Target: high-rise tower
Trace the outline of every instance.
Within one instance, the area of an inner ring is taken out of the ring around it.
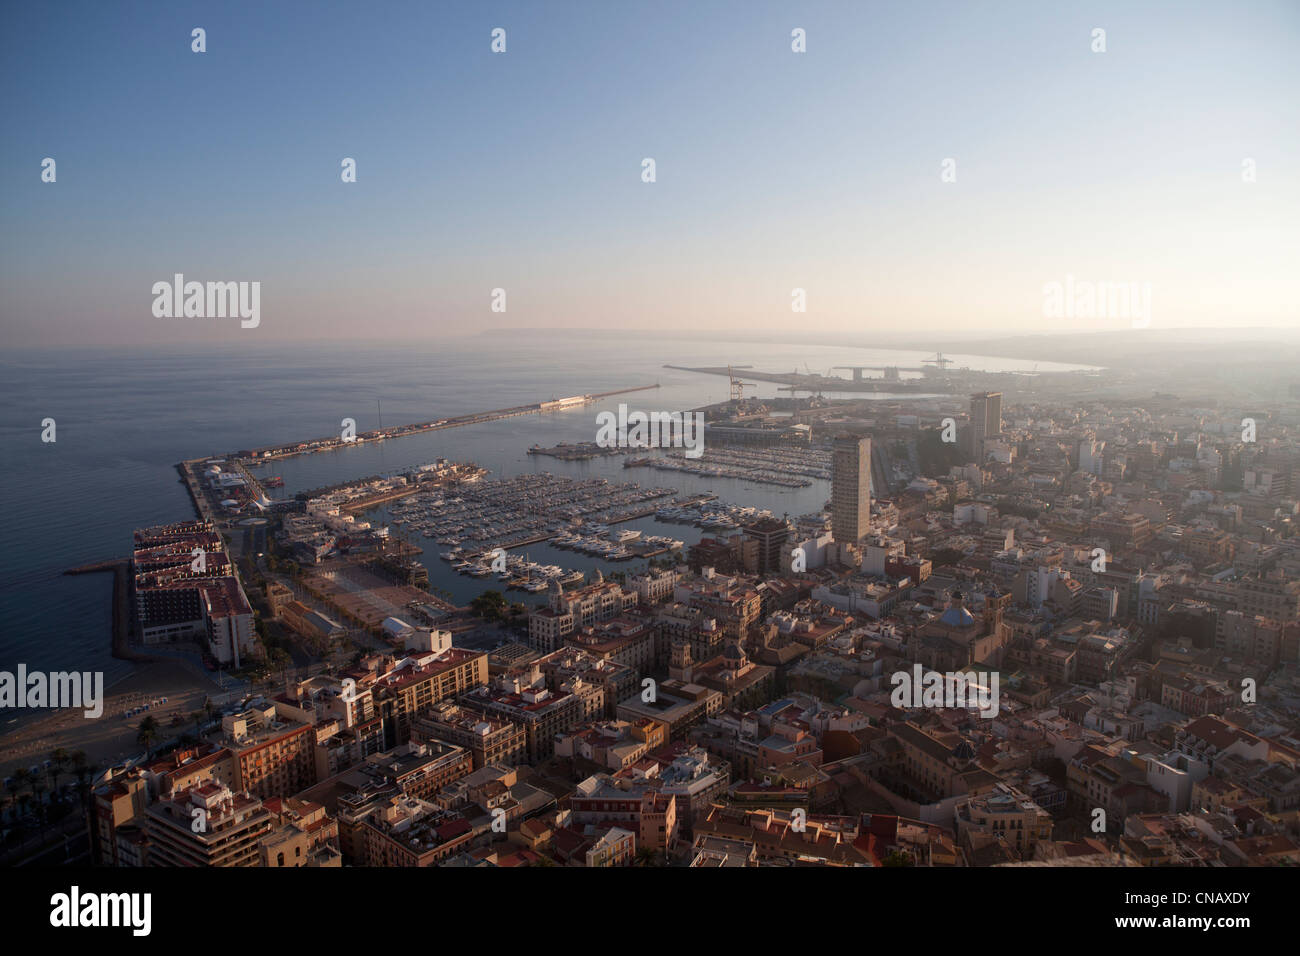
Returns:
[[[842,435],[835,438],[833,446],[832,495],[832,536],[835,543],[857,545],[869,531],[871,498],[870,485],[871,438],[849,435]]]
[[[970,400],[970,446],[968,450],[973,459],[982,464],[986,457],[985,442],[1002,434],[1002,420],[1001,413],[1002,393],[998,392],[973,393]]]

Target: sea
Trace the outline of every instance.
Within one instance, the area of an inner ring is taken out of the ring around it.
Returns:
[[[132,529],[193,518],[193,506],[174,466],[180,460],[339,434],[344,417],[356,420],[357,432],[570,396],[657,384],[658,389],[611,397],[589,406],[450,429],[283,460],[260,470],[284,478],[281,496],[372,475],[395,473],[441,458],[473,462],[501,477],[534,471],[676,488],[680,494],[710,492],[729,504],[751,505],[794,516],[820,510],[829,496],[829,481],[794,489],[737,480],[623,467],[622,456],[575,462],[527,454],[530,446],[595,440],[597,413],[604,410],[678,411],[728,399],[728,379],[663,367],[735,365],[771,372],[827,372],[842,365],[920,366],[927,353],[814,345],[756,344],[655,335],[595,335],[578,331],[496,333],[410,343],[327,343],[173,347],[13,349],[0,352],[0,496],[5,512],[0,534],[0,670],[13,671],[20,661],[30,669],[104,671],[107,684],[129,673],[131,665],[111,658],[111,574],[64,575],[67,568],[130,555]],[[432,587],[465,602],[491,584],[456,574],[436,555],[447,547],[423,540]],[[544,545],[525,547],[530,559],[573,569],[637,570],[645,561],[611,563]],[[1073,367],[972,355],[951,355],[956,367],[1000,371],[1065,370]],[[692,543],[703,533],[695,527],[642,518],[624,525]],[[759,383],[745,392],[760,398],[790,395],[774,383]],[[55,442],[42,442],[45,419],[55,419]],[[511,600],[535,601],[544,598],[511,591]]]

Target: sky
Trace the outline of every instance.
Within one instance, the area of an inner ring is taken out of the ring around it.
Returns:
[[[0,346],[418,339],[523,327],[873,335],[916,329],[1033,334],[1126,328],[1130,315],[1054,316],[1045,305],[1049,283],[1132,283],[1149,288],[1148,326],[1295,327],[1300,296],[1300,3],[847,3],[571,0],[466,3],[11,3],[0,6],[0,217]],[[194,281],[260,281],[260,324],[242,329],[237,318],[156,318],[152,286],[179,273]],[[356,159],[356,183],[341,181],[343,158]],[[206,53],[191,51],[193,28],[206,30]],[[506,30],[506,52],[493,54],[491,32]],[[806,53],[791,51],[793,29],[805,30]],[[792,311],[792,289],[804,289],[807,312]],[[44,158],[55,159],[56,182],[41,181]],[[506,290],[506,312],[491,311],[496,288]],[[655,159],[655,182],[642,181],[644,158]],[[1105,30],[1105,52],[1094,52],[1096,28]]]

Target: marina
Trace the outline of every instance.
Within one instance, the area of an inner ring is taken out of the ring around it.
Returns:
[[[727,505],[716,501],[685,506],[660,508],[656,511],[655,516],[660,521],[694,525],[708,531],[734,531],[746,525],[759,520],[773,518],[772,510],[746,506]]]
[[[725,477],[790,488],[803,488],[812,485],[811,480],[773,471],[731,465],[717,464],[700,459],[690,459],[679,453],[656,457],[629,458],[624,463],[625,468],[650,468],[662,471],[683,472],[704,477]]]
[[[790,488],[804,488],[812,485],[813,479],[829,480],[831,476],[831,453],[828,449],[806,446],[767,446],[759,448],[721,446],[709,444],[700,457],[691,458],[680,452],[670,452],[657,456],[653,455],[625,459],[624,468],[650,468],[708,477],[730,478]]]
[[[433,539],[437,545],[458,546],[465,552],[476,555],[499,548],[511,548],[553,538],[573,526],[614,523],[653,513],[666,500],[678,494],[676,488],[644,488],[636,483],[616,483],[604,478],[576,479],[544,472],[486,480],[475,484],[415,493],[388,509],[388,520],[409,539],[415,535]]]
[[[615,482],[605,478],[578,479],[541,472],[414,494],[400,503],[387,507],[385,515],[371,515],[373,521],[387,520],[395,537],[409,541],[428,539],[439,546],[438,558],[460,575],[536,594],[545,591],[553,581],[565,586],[582,582],[585,572],[556,563],[531,560],[528,554],[509,553],[513,549],[546,543],[609,561],[625,561],[683,550],[684,540],[627,529],[611,530],[610,526],[649,516],[664,508],[696,508],[712,497],[704,494],[679,497],[676,488],[644,488],[637,483]]]

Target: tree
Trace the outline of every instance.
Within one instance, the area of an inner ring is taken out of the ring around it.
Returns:
[[[963,552],[950,548],[941,548],[934,552],[931,556],[932,567],[937,568],[957,564],[964,556]]]
[[[27,790],[31,781],[30,771],[26,768],[18,768],[13,775],[13,789],[19,808],[20,815],[25,816],[27,812],[27,807],[31,799],[31,793]]]
[[[643,845],[636,852],[634,865],[640,867],[648,867],[656,865],[657,852],[651,847]]]
[[[487,621],[498,622],[504,618],[507,604],[505,597],[501,592],[494,590],[488,590],[475,597],[470,603],[470,608],[473,613]]]
[[[36,813],[40,829],[40,834],[43,842],[47,822],[45,810],[46,810],[43,794],[47,788],[43,780],[38,776],[33,776],[30,783],[32,792],[36,805]]]
[[[93,793],[92,781],[99,768],[89,763],[84,751],[78,750],[71,753],[70,759],[72,771],[77,777],[75,788],[81,802],[83,817],[86,821],[90,837],[92,859],[100,860],[99,826],[92,824],[90,812]]]
[[[146,759],[151,755],[152,743],[156,740],[159,730],[158,722],[152,715],[144,717],[138,729],[137,742],[146,748]]]
[[[51,762],[50,774],[52,779],[52,787],[56,792],[58,789],[58,777],[64,770],[69,760],[70,756],[68,751],[61,747],[55,749],[48,755]]]

